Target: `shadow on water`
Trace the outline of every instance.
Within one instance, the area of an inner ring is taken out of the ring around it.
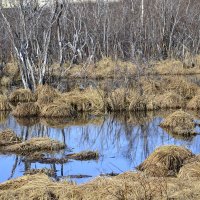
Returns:
[[[125,171],[132,170],[153,152],[157,146],[172,144],[185,146],[190,149],[195,153],[200,153],[200,149],[199,144],[200,140],[200,136],[198,135],[192,138],[186,138],[178,137],[168,133],[159,126],[159,125],[163,118],[172,111],[166,111],[168,112],[126,113],[118,115],[116,114],[97,117],[86,115],[81,116],[77,119],[53,119],[35,118],[17,119],[8,114],[4,115],[0,113],[0,129],[10,128],[14,130],[19,136],[25,140],[35,137],[48,137],[66,143],[66,149],[58,153],[50,154],[46,154],[43,162],[38,160],[32,160],[16,155],[0,155],[1,167],[1,171],[0,182],[23,175],[23,172],[45,168],[55,171],[54,176],[57,179],[64,179],[71,178],[77,182],[81,183],[89,180],[93,177],[103,174],[121,173]],[[67,154],[80,152],[81,151],[97,151],[101,154],[99,160],[93,160],[81,161],[69,159],[62,160]]]

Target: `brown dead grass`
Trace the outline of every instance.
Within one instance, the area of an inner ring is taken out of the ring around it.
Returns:
[[[199,110],[200,108],[200,95],[197,95],[195,96],[188,102],[187,107],[189,109],[195,110]]]
[[[99,158],[99,154],[98,152],[90,151],[84,151],[79,153],[69,154],[68,153],[67,158],[77,160],[98,160]]]
[[[14,115],[12,116],[19,117],[34,117],[39,115],[40,113],[40,111],[39,106],[35,103],[29,102],[31,103],[18,103],[17,107],[13,110],[12,114]]]
[[[195,178],[193,177],[199,178],[200,176],[200,162],[198,161],[194,161],[196,162],[192,162],[187,164],[182,167],[181,168],[178,174],[178,178],[184,179]]]
[[[54,102],[56,103],[52,103],[43,107],[42,109],[41,107],[41,111],[40,115],[43,117],[49,117],[47,118],[59,117],[63,118],[64,117],[73,117],[74,115],[74,111],[72,109],[71,105],[68,104],[64,102]]]
[[[21,141],[21,140],[11,129],[7,129],[1,132],[0,133],[0,146],[4,146],[11,145],[18,143],[22,142]]]
[[[1,79],[0,84],[1,82],[1,86],[3,86],[7,87],[11,85],[12,81],[11,77],[3,76]]]
[[[179,95],[173,91],[170,91],[156,97],[156,99],[158,106],[162,109],[175,109],[184,107],[185,105],[184,99]]]
[[[33,199],[50,200],[67,200],[65,199],[74,200],[98,200],[102,199],[109,200],[140,200],[144,199],[146,200],[153,199],[157,200],[172,199],[182,199],[187,200],[191,199],[198,200],[200,196],[199,191],[199,179],[191,179],[184,180],[177,178],[167,178],[147,177],[140,174],[135,173],[131,172],[127,172],[112,178],[106,177],[96,178],[88,183],[78,186],[72,183],[64,182],[66,181],[58,182],[52,181],[47,175],[43,174],[28,175],[18,178],[14,180],[10,180],[4,183],[0,184],[0,199],[5,200],[11,199],[20,200]]]
[[[162,127],[170,130],[174,133],[185,135],[192,134],[190,135],[195,134],[194,129],[195,128],[194,117],[188,113],[185,112],[181,110],[179,110],[166,117],[166,119],[159,125]]]
[[[169,60],[169,59],[162,61],[159,62],[154,65],[154,72],[161,75],[186,75],[199,74],[200,72],[200,70],[199,65],[200,67],[199,60],[199,56],[195,56],[197,57],[193,59],[194,61],[195,66],[193,67],[191,63],[192,60],[187,58],[182,62],[178,60],[173,59]]]
[[[42,97],[43,98],[47,96],[50,98],[54,98],[52,99],[59,97],[60,93],[60,92],[51,86],[47,84],[43,85],[38,85],[35,92],[35,95],[38,100],[38,101],[42,101]]]
[[[41,174],[45,174],[50,177],[55,176],[55,171],[53,169],[43,168],[41,169],[32,169],[28,170],[23,174],[26,175],[30,175]]]
[[[14,91],[10,94],[9,99],[10,102],[35,102],[36,100],[36,98],[34,94],[28,89],[18,89]]]
[[[191,151],[183,147],[176,146],[170,145],[172,146],[163,146],[156,149],[143,163],[138,166],[138,170],[142,171],[146,174],[152,176],[160,176],[162,177],[176,175],[179,171],[182,166],[184,161],[194,156]]]
[[[185,99],[190,99],[194,97],[197,93],[199,89],[198,85],[195,84],[187,80],[186,78],[178,76],[173,76],[175,77],[168,77],[164,79],[163,78],[163,82],[165,90],[169,91],[173,91],[181,96]]]
[[[79,65],[74,65],[69,71],[70,76],[74,78],[75,77],[83,77],[85,76],[91,78],[103,79],[108,78],[114,78],[126,76],[134,76],[136,73],[137,69],[135,65],[133,63],[129,62],[126,61],[126,62],[119,60],[114,61],[111,57],[104,57],[99,61],[94,64],[95,63],[91,63],[89,66]]]
[[[7,97],[3,95],[0,95],[0,111],[10,111],[11,109],[11,108],[8,101]]]
[[[25,155],[31,153],[29,152],[42,151],[49,151],[60,150],[64,148],[65,146],[65,145],[57,141],[47,138],[33,138],[31,139],[17,144],[6,146],[5,146],[1,148],[0,149],[1,152],[12,153],[22,154]]]
[[[104,92],[98,88],[96,89],[95,89],[88,88],[83,91],[80,91],[76,89],[70,92],[66,93],[63,94],[61,98],[56,101],[59,102],[63,102],[66,104],[70,105],[72,109],[73,110],[77,112],[89,112],[96,115],[104,113],[105,109],[105,101]]]
[[[6,75],[10,77],[14,77],[15,76],[19,73],[19,69],[17,65],[17,63],[13,62],[9,62],[11,63],[7,63],[3,70],[3,71],[5,74]]]

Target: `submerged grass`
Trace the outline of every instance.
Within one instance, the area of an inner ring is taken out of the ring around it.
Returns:
[[[98,160],[99,158],[99,154],[98,152],[90,151],[84,151],[79,153],[69,154],[68,153],[67,158],[77,160]]]

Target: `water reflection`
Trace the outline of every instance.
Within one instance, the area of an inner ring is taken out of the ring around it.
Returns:
[[[46,167],[55,171],[55,178],[68,177],[68,176],[77,177],[73,175],[84,175],[82,179],[74,179],[79,183],[89,180],[91,175],[92,177],[113,172],[118,173],[125,171],[134,169],[138,165],[158,146],[169,144],[182,145],[188,147],[195,153],[200,153],[200,148],[199,146],[200,138],[199,134],[195,137],[187,139],[183,138],[175,137],[169,134],[159,126],[163,116],[168,115],[165,113],[150,112],[146,113],[129,113],[118,115],[112,115],[97,117],[89,116],[87,115],[76,120],[62,119],[15,119],[10,115],[4,120],[0,122],[0,129],[11,128],[21,137],[25,140],[35,137],[41,137],[46,136],[64,142],[68,148],[58,154],[52,155],[48,155],[47,158],[59,159],[63,157],[68,153],[74,152],[78,152],[86,150],[97,150],[101,155],[99,161],[75,161],[71,160],[63,163],[41,162],[31,161],[15,155],[0,155],[1,167],[1,171],[0,182],[23,175],[24,171],[32,169],[38,169]]]

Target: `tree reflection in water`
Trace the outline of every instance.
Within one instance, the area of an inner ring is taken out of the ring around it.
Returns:
[[[31,162],[19,156],[11,155],[6,156],[4,155],[0,156],[1,163],[4,163],[4,175],[0,180],[1,182],[14,177],[21,176],[24,171],[31,169],[44,168],[44,167],[53,169],[58,177],[81,174],[96,176],[102,173],[110,173],[113,171],[119,173],[123,171],[135,169],[133,168],[141,163],[156,147],[168,144],[183,145],[188,147],[195,153],[199,153],[199,136],[187,139],[174,137],[158,126],[166,112],[162,113],[152,112],[145,113],[141,112],[139,113],[130,113],[116,114],[98,117],[96,117],[85,115],[76,119],[71,120],[67,119],[42,119],[34,118],[22,120],[23,119],[16,119],[9,115],[5,117],[1,117],[0,126],[1,129],[10,128],[14,130],[17,134],[25,140],[35,137],[49,137],[64,142],[67,146],[66,150],[54,155],[48,155],[48,158],[60,158],[64,156],[68,153],[86,150],[97,150],[101,156],[99,161],[89,161],[85,162],[77,161],[72,161],[60,164],[52,163],[53,164],[35,162]],[[78,182],[86,181],[87,179],[78,180]]]

